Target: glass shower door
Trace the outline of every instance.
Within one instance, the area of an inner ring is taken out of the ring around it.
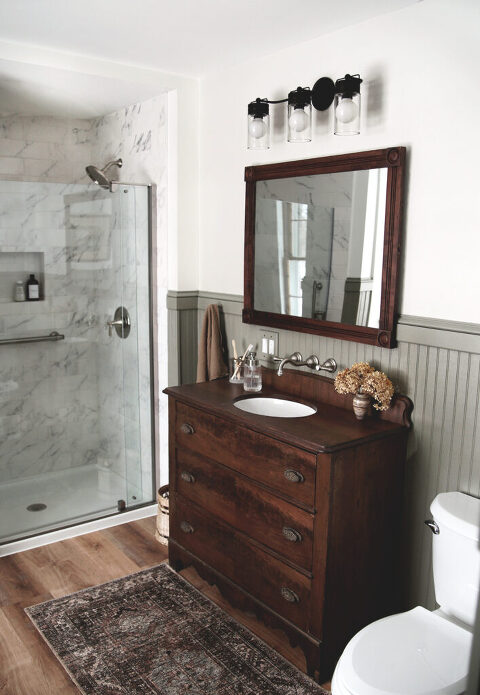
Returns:
[[[93,186],[0,181],[0,436],[0,544],[105,516],[154,500],[151,389],[151,333],[149,284],[150,192],[147,186],[121,185],[112,192]],[[11,291],[18,279],[24,280],[33,269],[40,281],[40,301],[15,303]],[[37,340],[54,331],[59,335],[53,340]],[[16,342],[28,337],[32,342]]]
[[[149,236],[145,232],[149,227],[149,189],[144,186],[120,185],[111,193],[114,218],[115,241],[112,245],[112,272],[110,278],[102,277],[102,297],[105,321],[105,332],[99,355],[99,374],[108,374],[108,378],[103,377],[99,387],[107,398],[108,404],[103,410],[103,423],[101,427],[102,445],[107,465],[119,474],[124,482],[124,497],[118,500],[119,509],[129,508],[153,501],[152,413],[151,384],[149,268]]]

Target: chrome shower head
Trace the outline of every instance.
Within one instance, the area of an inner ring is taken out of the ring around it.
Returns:
[[[103,188],[109,189],[113,179],[108,178],[107,171],[113,166],[122,167],[123,163],[122,159],[120,157],[119,159],[108,162],[106,166],[102,170],[93,165],[86,166],[86,172],[91,179],[97,184]]]

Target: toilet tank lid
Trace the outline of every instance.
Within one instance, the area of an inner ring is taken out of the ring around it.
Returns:
[[[480,499],[471,496],[460,492],[445,492],[437,495],[431,505],[430,509],[435,520],[440,525],[440,533],[442,524],[443,524],[451,530],[464,536],[478,541],[480,534]]]

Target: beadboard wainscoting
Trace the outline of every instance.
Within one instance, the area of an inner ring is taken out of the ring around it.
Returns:
[[[398,390],[410,397],[414,401],[413,428],[410,436],[405,493],[405,552],[407,606],[422,605],[430,609],[435,606],[431,562],[431,533],[422,522],[430,516],[429,507],[431,501],[438,492],[456,489],[480,497],[480,425],[479,421],[480,325],[408,316],[401,316],[397,332],[398,347],[391,350],[319,336],[277,329],[279,336],[279,354],[283,356],[298,350],[305,356],[316,353],[321,360],[334,356],[340,370],[356,361],[368,361],[389,375]],[[169,319],[169,383],[173,385],[195,381],[198,336],[205,308],[212,303],[220,305],[229,352],[232,338],[236,340],[239,351],[252,342],[259,353],[259,338],[263,328],[242,323],[243,296],[194,291],[168,293],[167,304]]]

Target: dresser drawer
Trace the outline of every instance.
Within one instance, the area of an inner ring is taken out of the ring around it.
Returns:
[[[296,502],[313,508],[315,487],[315,455],[293,446],[281,442],[230,422],[177,402],[175,421],[175,437],[177,447],[191,450],[223,464],[290,497]]]
[[[286,559],[308,570],[312,567],[313,515],[259,487],[246,478],[225,467],[187,450],[176,450],[175,490],[234,527],[280,554]]]
[[[308,627],[311,583],[308,578],[251,544],[231,527],[222,523],[194,504],[176,493],[171,500],[170,535],[172,539],[281,615],[306,631]]]

